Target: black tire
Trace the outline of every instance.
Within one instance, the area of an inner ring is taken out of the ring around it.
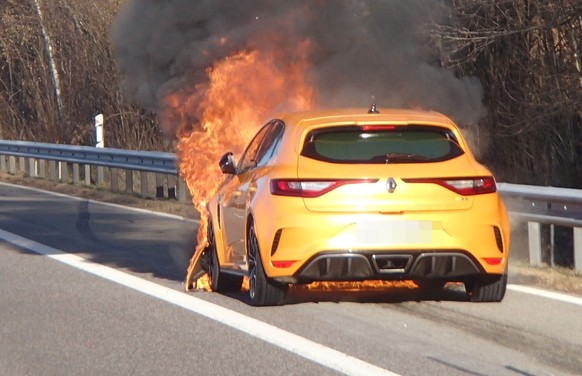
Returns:
[[[253,223],[248,230],[247,241],[248,269],[249,273],[249,293],[250,303],[254,306],[266,306],[281,305],[284,303],[288,287],[288,285],[279,283],[267,277],[264,271],[257,239]]]
[[[507,283],[507,271],[504,274],[496,276],[487,276],[477,277],[471,281],[465,282],[465,287],[467,295],[472,302],[501,302],[505,295]]]
[[[240,291],[244,277],[241,275],[232,274],[221,271],[216,248],[215,237],[211,220],[208,227],[208,245],[205,249],[207,260],[206,270],[208,274],[211,289],[215,292],[227,292]]]

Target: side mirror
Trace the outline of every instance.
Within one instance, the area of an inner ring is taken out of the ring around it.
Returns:
[[[228,152],[221,157],[219,163],[220,168],[223,174],[236,174],[235,160],[232,152]]]

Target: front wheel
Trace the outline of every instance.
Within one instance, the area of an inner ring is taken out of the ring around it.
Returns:
[[[258,242],[254,228],[252,223],[248,231],[247,242],[248,263],[249,277],[249,295],[251,304],[255,306],[265,306],[280,305],[284,303],[288,287],[287,285],[279,283],[267,277],[264,270],[260,254]]]
[[[207,254],[207,265],[206,270],[208,274],[211,289],[215,292],[229,292],[238,291],[242,288],[243,277],[239,275],[229,274],[221,271],[217,251],[214,233],[212,223],[210,220],[208,227],[208,245],[205,251]]]

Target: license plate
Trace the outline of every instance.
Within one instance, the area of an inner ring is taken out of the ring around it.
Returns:
[[[358,244],[375,244],[373,245],[386,244],[391,245],[396,244],[430,243],[432,239],[433,221],[397,220],[370,220],[368,221],[360,221],[356,223],[356,237]]]

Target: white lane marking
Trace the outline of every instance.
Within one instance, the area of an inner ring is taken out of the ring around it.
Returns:
[[[555,292],[526,286],[509,284],[507,287],[507,289],[519,292],[537,296],[559,301],[565,302],[582,306],[582,297],[578,297]]]
[[[137,208],[129,206],[111,203],[90,199],[49,191],[31,187],[18,185],[2,182],[0,182],[0,185],[36,192],[79,201],[85,201],[89,203],[106,206],[122,209],[165,217],[195,223],[199,223],[199,219],[192,219],[172,214],[148,210],[147,209]]]
[[[397,374],[320,344],[253,318],[181,292],[151,282],[106,266],[94,263],[75,255],[67,253],[51,247],[0,229],[0,238],[19,247],[44,255],[52,259],[156,298],[181,307],[233,328],[300,356],[339,372],[349,375],[360,375],[364,376],[373,375],[400,376]]]

